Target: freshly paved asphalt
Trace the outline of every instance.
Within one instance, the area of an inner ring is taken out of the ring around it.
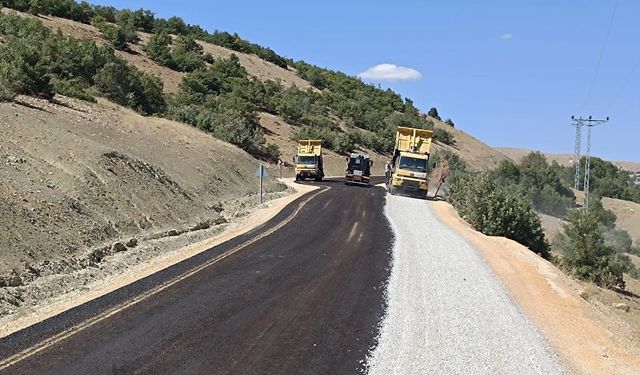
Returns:
[[[374,343],[385,306],[384,285],[389,276],[393,235],[384,214],[385,191],[380,187],[361,188],[328,181],[319,183],[325,190],[301,197],[268,222],[254,230],[149,277],[0,340],[0,374],[178,374],[354,374],[363,368],[367,353]]]

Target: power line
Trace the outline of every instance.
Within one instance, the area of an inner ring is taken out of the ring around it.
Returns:
[[[598,76],[601,64],[606,48],[612,27],[616,12],[618,4],[618,0],[616,0],[606,33],[604,42],[600,51],[600,54],[596,66],[593,77],[589,86],[585,100],[581,108],[584,109],[590,100],[593,89]]]
[[[620,97],[633,77],[633,76],[636,71],[640,66],[640,56],[637,61],[633,67],[631,71],[624,81],[618,92],[610,102],[607,110],[609,111],[617,101]]]

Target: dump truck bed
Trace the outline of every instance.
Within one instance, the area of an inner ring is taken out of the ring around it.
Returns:
[[[321,156],[321,148],[322,140],[298,140],[298,154],[301,155],[305,154],[306,155],[312,155]]]
[[[429,154],[433,135],[433,131],[424,129],[420,129],[405,127],[398,127],[396,135],[396,144],[395,146],[396,152],[409,152],[421,154]]]

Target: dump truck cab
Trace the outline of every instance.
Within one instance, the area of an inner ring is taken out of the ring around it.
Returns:
[[[353,153],[347,158],[347,165],[345,175],[345,184],[352,184],[369,185],[370,173],[373,162],[367,154]]]
[[[415,195],[421,198],[426,198],[428,190],[428,169],[431,143],[433,132],[429,130],[404,127],[398,127],[396,135],[396,142],[392,162],[392,174],[388,184],[388,192],[393,195],[400,193],[410,194]]]
[[[298,150],[297,155],[295,158],[295,177],[296,181],[304,180],[307,178],[312,178],[317,181],[321,181],[324,176],[321,140],[300,140],[298,143]]]

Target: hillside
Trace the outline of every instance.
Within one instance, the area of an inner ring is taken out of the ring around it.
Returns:
[[[234,55],[238,57],[239,64],[244,68],[249,76],[264,82],[274,81],[286,87],[293,87],[318,93],[321,92],[309,82],[301,78],[296,68],[289,65],[286,69],[252,54],[239,52],[225,47],[198,40],[204,54],[209,54],[215,59],[224,59]],[[139,41],[130,44],[128,50],[115,50],[115,54],[142,71],[160,78],[166,94],[176,94],[179,90],[179,86],[186,74],[161,65],[147,56],[144,47],[150,40],[151,34],[137,30]],[[460,130],[452,128],[432,117],[428,121],[454,135],[456,142],[452,147],[436,141],[435,151],[441,147],[449,149],[457,153],[474,169],[482,169],[494,167],[504,157],[490,147]],[[295,121],[287,120],[280,113],[263,112],[257,116],[268,144],[276,144],[279,148],[282,160],[290,160],[295,148],[295,143],[292,139],[300,129],[300,125],[307,125],[304,119]],[[16,12],[22,17],[37,19],[54,32],[59,32],[66,36],[91,41],[103,46],[109,43],[99,29],[92,25],[78,22],[59,17],[44,15],[35,16],[22,12]],[[360,145],[356,143],[354,148],[372,154],[375,164],[374,171],[382,174],[382,167],[387,157],[386,152],[373,150],[371,145]],[[329,151],[328,173],[334,175],[342,173],[343,157]],[[332,120],[339,126],[337,134],[347,135],[349,129],[355,128],[346,124],[352,120],[331,116]],[[281,129],[287,133],[286,138],[271,126],[273,121],[288,125]],[[354,129],[372,138],[377,135],[364,129]],[[8,14],[16,11],[4,7],[1,12]],[[402,118],[393,121],[403,122]],[[271,117],[272,122],[264,120]],[[323,138],[322,133],[317,136]],[[303,69],[308,66],[303,64]]]
[[[144,84],[145,73],[159,78],[158,88],[164,92],[167,111],[148,105],[157,117],[147,116],[128,108],[131,93],[120,98],[93,86],[93,78],[77,87],[72,85],[69,94],[98,99],[95,103],[72,98],[55,92],[70,86],[57,86],[61,82],[76,84],[80,78],[68,78],[58,71],[49,100],[33,97],[45,95],[40,91],[30,91],[0,104],[0,120],[4,133],[0,141],[1,173],[2,215],[6,236],[1,237],[0,248],[8,249],[0,260],[0,282],[6,283],[12,270],[19,272],[40,267],[45,262],[75,262],[70,268],[86,266],[97,249],[134,237],[156,237],[222,223],[244,210],[234,208],[234,201],[244,207],[254,200],[256,156],[273,164],[276,155],[289,163],[295,152],[295,136],[301,133],[325,139],[334,149],[326,151],[326,175],[343,175],[345,153],[353,149],[370,153],[374,162],[374,173],[382,175],[395,124],[436,127],[445,130],[455,138],[455,143],[448,146],[436,140],[434,150],[445,148],[457,153],[475,170],[495,167],[505,157],[475,138],[434,118],[426,117],[394,93],[384,92],[340,73],[322,70],[302,62],[284,67],[256,55],[197,40],[202,56],[209,53],[214,62],[206,62],[208,69],[216,67],[233,76],[220,77],[234,85],[230,92],[205,93],[206,99],[180,88],[183,80],[198,74],[169,69],[150,58],[145,48],[153,35],[137,29],[137,40],[124,49],[111,50],[104,31],[90,24],[45,14],[35,15],[2,8],[2,15],[16,14],[33,23],[20,25],[16,19],[5,18],[4,32],[0,29],[0,47],[15,42],[13,54],[25,32],[42,35],[44,50],[52,44],[69,45],[63,48],[91,48],[92,42],[117,64],[120,57],[133,67],[132,74],[139,70]],[[202,125],[201,117],[184,118],[184,111],[201,110],[206,113],[212,100],[218,106],[232,103],[231,111],[246,110],[242,117],[223,117],[222,121],[255,128],[247,144],[219,133],[207,123]],[[256,85],[259,90],[271,90],[277,84],[272,96],[279,97],[277,102],[252,102],[248,110],[236,101],[255,100],[234,92]],[[354,87],[372,97],[360,103],[349,90]],[[283,190],[282,186],[271,180],[266,184],[269,191]],[[259,155],[267,150],[274,144],[278,154]],[[276,178],[280,173],[272,164],[270,175]],[[286,167],[282,175],[291,176],[293,171]],[[109,82],[108,90],[121,90]],[[41,28],[40,23],[50,30],[48,35]],[[68,64],[76,64],[67,53]],[[193,101],[203,100],[195,107]]]
[[[245,152],[190,126],[159,118],[143,117],[132,111],[102,100],[94,104],[56,96],[57,103],[20,96],[17,103],[0,103],[0,123],[4,133],[0,141],[0,200],[0,224],[4,231],[0,239],[0,276],[10,271],[41,267],[45,263],[52,264],[66,259],[70,268],[75,267],[72,262],[88,262],[91,251],[119,240],[125,242],[132,237],[142,238],[163,236],[174,230],[179,233],[197,227],[204,228],[224,223],[256,201],[255,160]],[[281,191],[283,186],[270,179],[266,183],[267,191]]]

